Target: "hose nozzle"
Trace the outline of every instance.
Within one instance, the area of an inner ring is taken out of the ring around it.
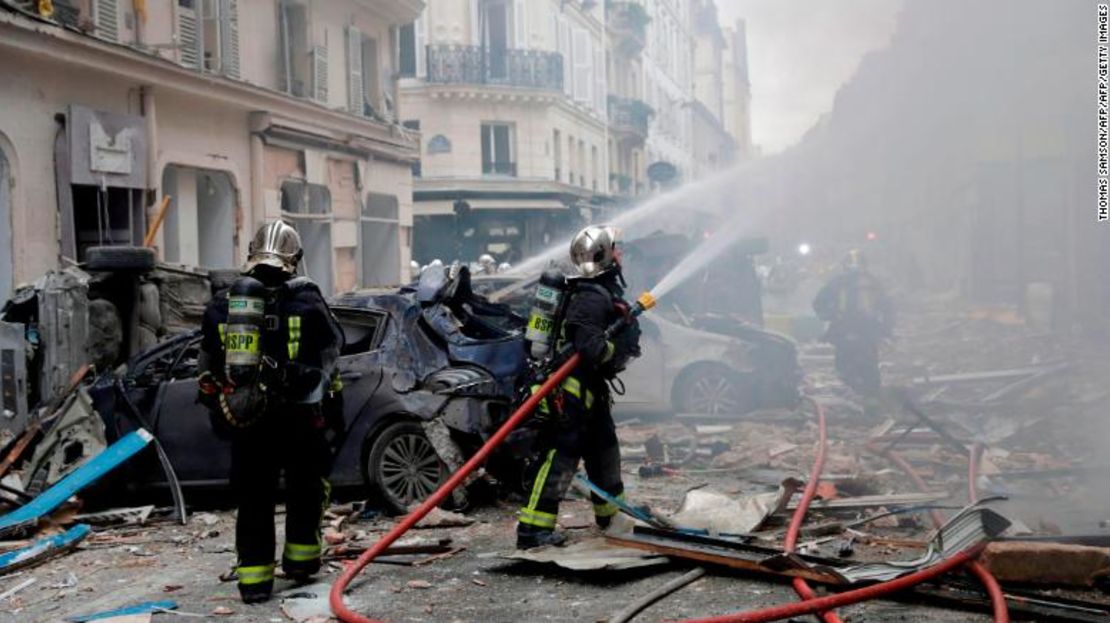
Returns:
[[[631,311],[633,316],[637,316],[646,311],[656,307],[657,301],[653,295],[649,292],[645,291],[637,298],[636,302]]]

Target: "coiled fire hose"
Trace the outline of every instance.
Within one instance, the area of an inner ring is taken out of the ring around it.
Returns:
[[[564,381],[580,362],[580,355],[575,353],[553,372],[544,382],[504,423],[472,457],[427,499],[405,517],[392,529],[343,571],[331,588],[329,602],[332,612],[344,623],[381,623],[349,609],[343,601],[343,595],[350,583],[365,567],[423,518],[446,499],[455,488],[462,484],[468,475],[481,465],[517,426],[532,413],[541,401]],[[610,338],[622,329],[630,319],[655,306],[655,300],[650,293],[644,292],[630,309],[628,318],[619,320],[606,330],[606,339]]]

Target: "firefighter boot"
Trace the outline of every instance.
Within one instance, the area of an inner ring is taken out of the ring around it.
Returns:
[[[517,541],[516,546],[518,550],[524,550],[531,549],[543,546],[562,546],[566,541],[566,537],[564,534],[551,529],[540,528],[523,524],[518,524],[517,529]]]
[[[238,581],[238,586],[242,602],[246,604],[262,603],[270,599],[273,588],[273,564],[247,566],[241,565],[237,567]]]

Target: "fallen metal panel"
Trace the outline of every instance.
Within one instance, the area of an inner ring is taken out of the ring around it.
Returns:
[[[684,535],[637,526],[632,534],[606,535],[608,540],[619,545],[673,557],[725,566],[746,571],[782,576],[799,577],[826,584],[844,584],[845,580],[833,570],[811,564],[800,556],[792,554],[785,554],[780,550],[731,542],[720,539],[690,535]]]
[[[19,323],[0,322],[0,428],[15,432],[23,430],[28,424],[27,385],[26,325]]]
[[[79,491],[114,469],[145,447],[154,438],[145,429],[139,429],[121,438],[111,446],[26,505],[0,518],[0,537],[17,534],[34,525],[37,520],[55,509]]]
[[[63,533],[54,535],[37,540],[29,546],[0,555],[0,575],[5,574],[40,563],[73,549],[91,533],[91,527],[85,524],[78,524]]]
[[[23,483],[28,492],[34,494],[56,483],[102,452],[108,445],[105,435],[104,421],[95,411],[90,397],[84,388],[78,388],[76,392],[69,394],[60,409],[61,417],[46,433],[24,469]]]
[[[950,496],[943,492],[934,492],[930,493],[915,493],[882,495],[860,496],[827,500],[816,500],[811,503],[810,510],[844,510],[861,509],[882,506],[903,506],[929,504],[946,499]],[[797,501],[792,501],[786,506],[786,510],[794,510],[797,506]]]
[[[114,610],[66,617],[64,621],[71,623],[82,623],[122,616],[138,614],[158,612],[177,609],[178,605],[175,601],[166,600],[160,601],[145,602],[131,606]]]
[[[600,539],[588,539],[573,543],[564,547],[544,547],[527,550],[519,550],[499,556],[505,559],[555,565],[573,571],[624,570],[671,564],[666,556],[646,552],[642,549],[615,546]]]

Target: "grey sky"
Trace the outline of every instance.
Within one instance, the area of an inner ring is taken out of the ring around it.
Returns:
[[[753,140],[766,153],[777,152],[794,143],[831,107],[836,91],[854,72],[864,54],[886,45],[893,31],[902,0],[717,0],[722,22],[731,25],[738,17],[747,20],[751,79],[753,94]]]

